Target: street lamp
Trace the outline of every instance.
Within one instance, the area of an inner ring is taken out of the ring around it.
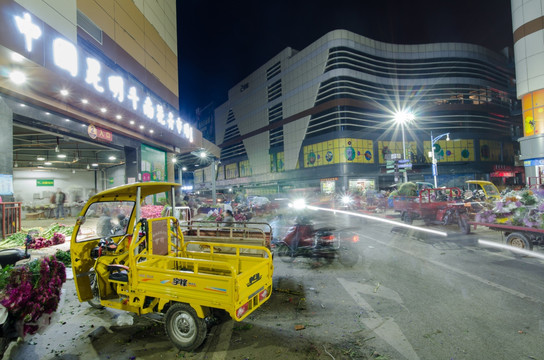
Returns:
[[[435,143],[440,139],[445,136],[446,136],[446,141],[450,140],[449,136],[450,132],[446,133],[440,135],[435,138],[433,138],[432,131],[431,132],[431,150],[429,155],[431,155],[432,159],[432,172],[434,179],[434,187],[437,188],[437,174],[438,176],[437,167],[437,161],[435,157],[434,146]]]
[[[216,174],[217,168],[216,168],[218,163],[216,158],[213,154],[209,154],[205,150],[201,150],[197,152],[193,151],[192,154],[199,157],[202,161],[206,159],[211,161],[211,168],[212,174],[211,173],[212,180],[211,178],[212,188],[212,204],[216,204]]]
[[[408,111],[400,111],[395,114],[394,119],[396,123],[401,125],[402,136],[403,156],[404,161],[406,157],[405,134],[404,129],[406,123],[408,123],[412,122],[415,118],[414,114]],[[405,171],[404,174],[404,182],[408,181],[407,175],[407,171]]]

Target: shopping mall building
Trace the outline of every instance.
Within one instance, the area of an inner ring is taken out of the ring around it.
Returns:
[[[181,118],[179,113],[176,14],[176,1],[130,1],[68,0],[64,1],[0,0],[0,124],[0,193],[5,201],[13,199],[35,205],[47,203],[50,194],[60,187],[68,194],[68,202],[85,200],[90,193],[114,186],[137,181],[176,180],[177,170],[169,159],[183,153],[204,147],[214,149],[190,123]]]
[[[407,180],[433,182],[435,174],[439,186],[462,186],[467,179],[487,179],[503,185],[524,183],[523,167],[516,160],[519,150],[518,138],[522,135],[521,106],[516,99],[513,60],[507,50],[501,55],[480,46],[463,43],[442,43],[415,45],[400,45],[379,42],[345,30],[337,30],[326,34],[301,51],[286,48],[228,91],[228,100],[207,116],[201,116],[202,121],[214,120],[216,143],[222,150],[214,179],[217,189],[243,190],[249,194],[285,193],[290,190],[308,188],[325,192],[340,192],[371,187],[383,188],[403,178],[403,174],[396,174],[390,159],[407,157],[401,168],[407,169]],[[195,189],[209,188],[214,182],[213,170],[209,167],[195,172]],[[411,114],[413,121],[401,123],[394,120],[399,113]],[[431,142],[437,164],[433,172]]]

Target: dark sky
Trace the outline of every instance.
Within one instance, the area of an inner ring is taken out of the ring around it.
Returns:
[[[190,119],[197,107],[203,107],[214,100],[216,106],[226,101],[228,90],[286,47],[301,50],[331,30],[345,29],[376,40],[401,44],[414,44],[440,42],[464,42],[482,45],[499,52],[505,47],[512,47],[512,28],[510,0],[305,0],[272,0],[268,1],[252,0],[178,0],[178,46],[180,97],[180,107],[183,115]]]

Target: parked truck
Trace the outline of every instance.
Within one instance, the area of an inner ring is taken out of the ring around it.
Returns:
[[[181,350],[190,351],[199,347],[204,341],[210,321],[205,321],[221,314],[228,314],[234,321],[242,321],[271,297],[273,266],[271,251],[261,243],[251,243],[235,240],[225,242],[223,236],[203,236],[202,229],[195,225],[183,224],[175,215],[151,219],[140,218],[140,209],[143,199],[154,194],[169,193],[175,209],[174,189],[180,184],[162,182],[129,184],[106,190],[90,198],[78,217],[71,240],[71,258],[77,293],[80,301],[89,301],[91,305],[98,308],[105,307],[128,311],[138,315],[155,314],[164,321],[166,332],[173,344]],[[111,227],[111,233],[104,230]]]

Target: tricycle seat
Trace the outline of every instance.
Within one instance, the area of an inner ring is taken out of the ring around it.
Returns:
[[[123,282],[127,282],[128,284],[128,270],[129,270],[128,266],[127,266],[120,264],[111,264],[107,266],[108,271],[110,271],[110,274],[108,278],[110,281]]]

